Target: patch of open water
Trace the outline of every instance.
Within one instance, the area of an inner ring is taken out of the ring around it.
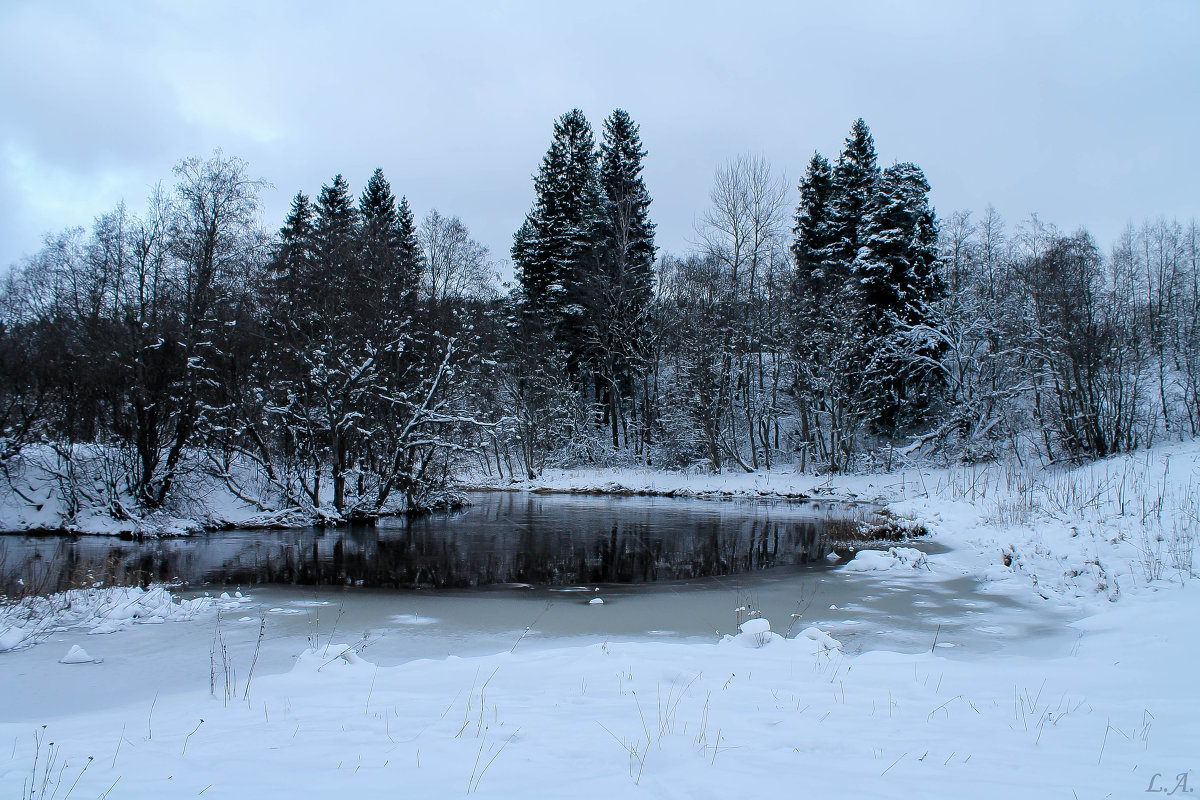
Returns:
[[[6,536],[8,571],[50,592],[91,579],[110,585],[173,581],[191,586],[210,584],[352,585],[369,587],[457,589],[508,584],[547,586],[605,583],[642,583],[750,573],[766,568],[820,562],[829,548],[824,532],[830,521],[850,513],[846,509],[812,504],[740,501],[722,502],[660,498],[553,495],[481,492],[470,495],[471,505],[464,510],[409,519],[386,518],[371,526],[280,531],[225,531],[189,537],[124,542],[107,537]]]

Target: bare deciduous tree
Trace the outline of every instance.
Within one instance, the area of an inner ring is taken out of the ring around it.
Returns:
[[[469,231],[458,216],[444,217],[435,208],[426,215],[420,226],[419,239],[425,262],[424,289],[433,303],[464,298],[489,299],[497,295],[498,275],[491,260],[488,248],[470,237]]]
[[[771,464],[772,452],[780,448],[779,397],[786,367],[784,332],[785,312],[784,301],[790,268],[786,238],[786,183],[762,156],[740,156],[716,169],[709,207],[697,228],[698,243],[709,262],[715,266],[717,286],[723,295],[719,367],[731,389],[723,397],[728,406],[723,437],[727,457],[747,471]]]

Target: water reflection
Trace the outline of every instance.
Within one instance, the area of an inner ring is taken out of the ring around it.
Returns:
[[[403,588],[460,588],[510,583],[556,586],[608,583],[636,583],[737,574],[774,566],[804,564],[822,559],[828,550],[822,533],[833,511],[810,506],[745,502],[723,503],[662,498],[615,498],[480,492],[466,511],[408,520],[383,520],[376,526],[330,530],[262,531],[229,531],[184,539],[132,542],[86,537],[5,537],[6,584],[20,578],[48,592],[86,581],[126,584],[178,580],[186,583],[352,585]]]

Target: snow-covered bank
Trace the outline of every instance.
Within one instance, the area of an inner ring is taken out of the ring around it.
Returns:
[[[28,723],[0,724],[0,734],[15,741],[10,759],[0,762],[0,786],[16,791],[31,777],[41,780],[35,733],[40,734],[43,766],[53,741],[55,761],[49,784],[87,797],[142,798],[177,796],[289,798],[332,795],[433,797],[475,793],[489,797],[719,797],[802,791],[811,796],[900,797],[1129,796],[1195,767],[1196,715],[1200,712],[1190,677],[1200,650],[1188,631],[1199,595],[1193,586],[1159,593],[1080,622],[1067,634],[1078,639],[1071,655],[1047,662],[1017,654],[985,661],[947,659],[937,653],[872,652],[850,658],[816,630],[788,640],[757,628],[719,644],[618,643],[430,661],[377,669],[361,641],[323,641],[285,675],[240,678],[227,694],[219,671],[214,696],[205,688],[112,711],[45,720],[45,731]],[[71,669],[103,670],[105,665],[81,664]]]
[[[1032,590],[1038,596],[1056,595],[1074,602],[1116,597],[1155,581],[1188,579],[1200,564],[1193,554],[1200,545],[1200,440],[1171,443],[1081,466],[1044,469],[992,464],[944,468],[900,469],[886,473],[847,475],[803,475],[786,468],[765,472],[686,473],[636,469],[547,470],[538,480],[491,481],[478,477],[466,483],[469,488],[542,492],[634,494],[721,499],[754,498],[866,503],[883,507],[898,518],[921,523],[953,552],[939,557],[944,571],[976,576],[1013,592]]]
[[[20,719],[0,711],[0,734],[15,742],[7,762],[0,756],[0,788],[17,790],[32,778],[80,797],[288,797],[336,794],[438,796],[464,793],[495,797],[724,797],[755,793],[885,797],[1135,796],[1157,787],[1194,786],[1200,711],[1193,675],[1200,647],[1193,635],[1200,591],[1194,579],[1200,486],[1200,445],[1192,442],[1040,475],[996,467],[853,478],[839,485],[925,524],[946,552],[861,551],[842,569],[868,593],[887,591],[888,583],[978,581],[1040,618],[1066,612],[1076,621],[1055,632],[1055,658],[1035,643],[1011,637],[1000,652],[975,654],[936,634],[912,652],[846,652],[826,625],[794,624],[800,635],[783,638],[789,619],[757,619],[721,643],[626,642],[600,637],[586,646],[534,648],[524,635],[495,654],[375,666],[372,639],[341,628],[283,674],[253,674],[249,657],[236,661],[229,684],[219,654],[201,686],[116,707]],[[92,661],[20,679],[25,690],[50,694],[63,670],[104,672],[112,665]],[[618,602],[586,608],[598,616],[620,608]],[[49,743],[54,742],[55,772],[45,775]],[[0,682],[13,683],[0,654]]]
[[[120,477],[122,468],[113,451],[94,445],[77,445],[69,449],[40,444],[29,448],[5,465],[5,480],[0,480],[0,532],[53,532],[121,536],[183,536],[202,531],[226,528],[266,528],[311,525],[314,519],[293,509],[275,510],[259,507],[239,497],[223,482],[195,468],[180,477],[168,508],[148,513],[140,512]]]
[[[147,511],[131,493],[127,478],[133,468],[119,451],[99,445],[50,446],[32,445],[6,462],[0,480],[0,533],[63,533],[144,538],[185,536],[206,531],[276,529],[336,526],[351,520],[356,512],[340,513],[334,509],[332,488],[326,481],[318,507],[305,499],[301,506],[280,503],[278,487],[266,481],[256,467],[244,463],[236,467],[223,464],[220,469],[200,452],[189,453],[189,467],[177,475],[163,507]],[[431,508],[457,508],[462,499],[454,491],[430,491],[423,501]],[[394,492],[382,507],[370,506],[370,514],[377,516],[399,515],[406,512],[405,498]]]
[[[905,474],[819,475],[798,473],[790,465],[780,468],[749,473],[733,470],[718,473],[631,468],[547,469],[537,478],[502,480],[482,475],[468,476],[461,481],[462,488],[472,490],[522,491],[564,493],[630,495],[723,499],[750,498],[829,501],[838,502],[885,502],[896,495],[903,485]]]

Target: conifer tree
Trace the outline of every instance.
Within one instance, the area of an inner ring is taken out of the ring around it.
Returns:
[[[929,186],[919,167],[904,162],[880,172],[870,131],[861,118],[855,122],[834,167],[815,154],[803,179],[794,235],[793,326],[798,367],[795,388],[801,411],[802,438],[836,469],[847,464],[858,428],[865,426],[893,437],[921,418],[934,398],[938,373],[934,366],[940,354],[939,337],[931,334],[936,305],[944,292],[938,273],[936,221],[928,201]]]
[[[920,333],[934,323],[935,305],[945,293],[938,269],[936,221],[928,200],[929,186],[919,166],[902,162],[884,170],[878,188],[863,219],[862,245],[851,267],[859,324],[872,353],[864,384],[875,430],[893,435],[919,418],[929,406],[939,373],[930,366],[941,353],[935,339]]]
[[[850,328],[846,323],[863,321],[859,306],[861,294],[853,283],[852,267],[864,237],[864,219],[869,211],[880,180],[880,175],[873,138],[864,120],[859,117],[852,126],[836,164],[832,167],[828,208],[828,229],[824,239],[820,271],[823,285],[830,295],[823,301],[827,317],[821,322],[827,331],[839,330],[834,340],[825,341],[826,357],[839,363],[842,373],[851,385],[859,386],[859,379],[870,357],[871,332],[860,327]],[[844,400],[857,411],[858,401]]]
[[[840,193],[846,185],[835,180],[835,170],[821,154],[815,152],[800,185],[800,200],[794,220],[792,306],[793,349],[796,366],[793,389],[800,411],[801,467],[805,469],[810,454],[836,470],[846,468],[859,425],[855,401],[859,383],[861,348],[853,327],[853,296],[849,282],[849,265],[838,251],[843,239],[839,232],[838,205],[844,215],[848,205]],[[850,227],[842,217],[841,229]],[[843,162],[854,163],[844,155]]]
[[[650,196],[641,174],[643,169],[642,161],[647,152],[642,148],[639,127],[624,110],[616,109],[605,122],[601,152],[600,181],[604,196],[606,247],[606,270],[611,277],[630,287],[637,295],[636,302],[646,303],[653,290],[655,249],[654,244],[654,225],[649,218]]]
[[[314,211],[309,196],[300,190],[293,199],[292,204],[281,231],[281,239],[285,245],[291,245],[305,241],[312,235]]]
[[[280,243],[270,264],[267,291],[269,295],[268,305],[277,321],[295,319],[301,312],[306,300],[304,293],[305,285],[311,278],[314,261],[314,211],[308,196],[299,191],[293,199],[291,207],[280,232]]]
[[[853,125],[837,162],[832,171],[832,190],[829,215],[831,242],[825,259],[832,271],[844,271],[855,258],[861,242],[863,218],[866,214],[880,178],[873,138],[864,120],[860,117]]]
[[[900,163],[884,170],[878,190],[864,218],[862,246],[852,266],[854,283],[861,295],[863,308],[874,310],[865,313],[876,318],[890,317],[898,322],[917,323],[923,319],[929,303],[939,300],[944,291],[936,266],[938,261],[936,220],[928,199],[929,186],[921,169],[912,163]]]
[[[359,217],[347,181],[338,173],[331,184],[323,186],[316,204],[316,223],[314,232],[315,268],[313,293],[327,324],[343,323],[347,294],[361,278],[357,231]]]
[[[402,309],[410,312],[415,303],[424,266],[414,215],[408,202],[406,196],[402,196],[397,207],[397,255],[401,266],[388,297]]]
[[[317,224],[315,230],[318,255],[327,266],[337,264],[348,265],[353,263],[355,254],[354,235],[358,220],[358,214],[346,180],[338,173],[330,184],[323,186],[316,204]]]
[[[814,153],[799,187],[800,200],[795,217],[794,238],[792,248],[795,267],[796,295],[807,300],[826,295],[832,288],[833,279],[823,267],[832,242],[831,203],[833,196],[833,178],[831,164],[819,153]]]
[[[359,232],[363,276],[370,292],[380,297],[393,282],[400,266],[398,255],[400,244],[396,199],[381,169],[376,169],[366,184],[359,201],[359,212],[361,216],[361,227]]]
[[[312,429],[311,437],[328,453],[331,469],[334,508],[340,513],[347,512],[347,479],[353,464],[364,406],[365,386],[373,379],[369,367],[375,363],[363,349],[374,337],[369,313],[363,314],[362,301],[366,282],[360,245],[360,216],[346,180],[338,173],[331,184],[323,186],[316,205],[317,219],[315,235],[317,270],[316,289],[320,314],[317,332],[300,354],[309,423]]]
[[[648,346],[648,317],[654,282],[654,225],[649,218],[650,196],[642,177],[642,160],[646,154],[640,139],[639,127],[624,110],[618,109],[606,120],[601,147],[600,183],[603,194],[603,240],[599,271],[593,277],[588,325],[595,352],[598,400],[604,405],[603,417],[611,427],[613,447],[619,447],[619,419],[623,413],[623,400],[633,396],[635,381],[645,374]],[[643,408],[640,416],[643,422],[642,437],[649,435],[647,408]]]
[[[376,169],[365,188],[359,202],[362,269],[368,303],[375,308],[379,319],[393,325],[410,314],[419,282],[421,266],[413,216],[405,198],[398,204],[381,169]]]
[[[521,295],[519,308],[526,321],[546,330],[566,351],[571,372],[577,372],[586,355],[583,337],[584,313],[589,303],[587,274],[594,270],[601,231],[602,209],[592,128],[581,111],[575,109],[559,118],[554,124],[554,138],[535,179],[536,198],[533,208],[515,237],[512,253]]]

